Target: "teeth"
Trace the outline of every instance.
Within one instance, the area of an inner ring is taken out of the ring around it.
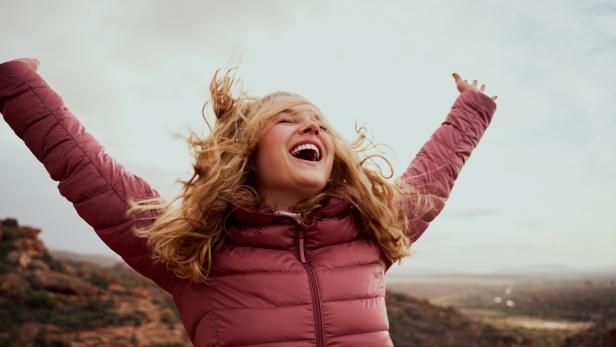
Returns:
[[[313,144],[307,143],[309,144],[303,144],[295,147],[291,152],[292,155],[296,155],[299,151],[309,149],[314,150],[316,153],[316,160],[320,159],[320,152],[318,148],[318,147]]]

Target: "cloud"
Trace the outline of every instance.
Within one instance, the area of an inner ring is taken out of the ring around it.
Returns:
[[[616,136],[616,115],[612,100],[616,95],[615,44],[616,21],[613,1],[517,2],[414,2],[360,3],[349,1],[299,3],[282,1],[250,2],[188,2],[176,3],[141,1],[111,5],[101,2],[84,5],[71,1],[41,2],[20,1],[5,7],[0,14],[1,57],[35,56],[41,59],[41,74],[65,100],[67,105],[116,160],[148,180],[168,198],[176,194],[178,186],[173,181],[191,167],[186,145],[169,134],[185,126],[202,130],[201,107],[207,96],[207,84],[215,69],[241,63],[239,73],[248,91],[258,95],[281,89],[298,92],[319,105],[341,133],[353,140],[353,125],[356,120],[374,133],[374,140],[392,146],[398,175],[445,117],[457,95],[450,74],[453,70],[486,83],[489,91],[499,95],[496,116],[458,178],[447,209],[431,228],[443,236],[421,241],[441,255],[472,240],[504,245],[523,234],[529,243],[548,244],[565,249],[579,245],[581,229],[590,248],[613,243],[613,221],[609,219],[616,200]],[[5,205],[20,199],[55,205],[62,204],[42,187],[54,185],[36,163],[20,163],[18,151],[1,151],[0,162],[15,163],[17,171],[2,172]],[[82,228],[70,209],[45,218],[51,229]],[[578,258],[562,257],[563,261],[615,262],[614,256],[601,251]],[[482,265],[490,252],[485,247],[473,246],[476,253],[465,266]],[[6,184],[24,176],[30,184]],[[33,218],[33,210],[25,210],[18,213]],[[520,249],[519,257],[537,257]],[[9,129],[0,136],[15,137]],[[517,261],[513,255],[500,263]]]

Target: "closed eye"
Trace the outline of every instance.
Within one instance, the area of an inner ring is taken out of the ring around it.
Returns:
[[[280,118],[277,123],[296,123],[294,122],[296,121],[291,118]],[[324,131],[328,131],[328,128],[322,125],[319,125],[320,129]]]

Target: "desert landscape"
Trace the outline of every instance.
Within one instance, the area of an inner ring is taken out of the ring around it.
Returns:
[[[479,322],[526,339],[529,346],[616,346],[616,272],[611,272],[607,269],[594,272],[580,272],[565,268],[551,267],[539,267],[515,270],[505,270],[500,273],[490,274],[411,274],[407,276],[386,276],[387,286],[389,290],[424,300],[437,307],[452,308],[475,322]]]

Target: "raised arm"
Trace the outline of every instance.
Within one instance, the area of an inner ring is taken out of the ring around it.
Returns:
[[[140,177],[129,172],[106,153],[103,146],[91,135],[63,103],[61,97],[53,91],[31,65],[24,61],[15,60],[0,64],[0,110],[5,120],[13,130],[24,142],[37,159],[43,164],[53,180],[59,181],[58,187],[61,194],[73,204],[79,216],[92,226],[99,237],[130,266],[143,275],[151,279],[165,290],[170,291],[175,281],[174,277],[167,273],[162,265],[153,263],[146,239],[134,236],[133,229],[138,221],[126,214],[128,197],[139,199],[159,196],[158,192]]]
[[[401,178],[424,194],[430,194],[433,207],[421,215],[413,215],[412,210],[407,208],[407,214],[410,222],[407,234],[412,243],[417,240],[441,211],[463,166],[483,135],[491,120],[496,108],[495,97],[490,97],[475,89],[467,89],[458,96],[446,118],[419,151]]]

